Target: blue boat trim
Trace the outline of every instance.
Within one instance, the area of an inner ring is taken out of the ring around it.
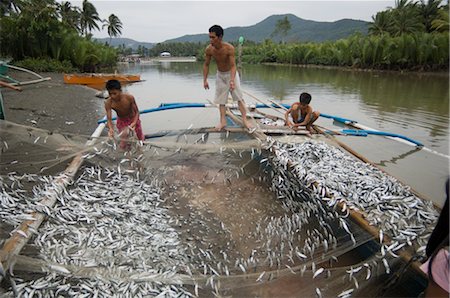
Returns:
[[[421,143],[405,136],[393,133],[385,132],[381,131],[365,130],[343,129],[345,130],[342,130],[343,133],[348,135],[352,135],[364,133],[374,135],[386,136],[390,137],[394,137],[406,140],[418,146],[422,147],[425,146]]]
[[[369,130],[365,130],[345,129],[341,132],[347,135],[360,136],[367,136],[368,134],[375,135],[379,135],[383,136],[394,137],[406,140],[418,146],[422,147],[425,146],[421,143],[405,136],[393,133],[379,131]],[[207,106],[207,103],[161,103],[159,107],[143,110],[139,111],[140,114],[143,114],[168,110],[178,109],[183,108],[202,108]],[[328,118],[338,121],[345,124],[356,123],[356,121],[344,118],[326,114],[321,113],[321,117]],[[258,104],[254,106],[257,108],[269,108],[273,107],[277,108],[276,104],[270,105],[262,104]],[[97,122],[99,124],[107,122],[107,118],[103,118]],[[290,106],[286,104],[280,104],[288,109]],[[113,116],[112,120],[116,120],[118,118]]]

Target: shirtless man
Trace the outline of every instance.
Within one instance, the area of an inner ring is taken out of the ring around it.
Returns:
[[[299,98],[299,102],[292,105],[288,111],[286,111],[285,116],[286,126],[292,127],[295,131],[301,126],[305,126],[308,131],[313,132],[311,127],[313,123],[317,120],[321,113],[317,111],[313,111],[312,107],[308,104],[311,102],[311,95],[308,93],[301,93]],[[289,116],[291,116],[293,123],[289,120]]]
[[[132,95],[122,92],[120,82],[116,80],[109,80],[106,84],[106,88],[109,94],[109,96],[105,102],[105,108],[107,116],[107,125],[109,130],[108,137],[114,137],[114,128],[112,122],[112,109],[116,112],[117,116],[116,125],[121,137],[120,147],[123,149],[127,149],[127,141],[129,130],[134,130],[138,139],[140,140],[144,140],[144,135],[142,131],[141,123],[139,117],[139,111],[134,98]]]
[[[223,41],[223,29],[218,25],[213,25],[209,30],[210,45],[206,48],[205,55],[205,61],[203,67],[203,84],[205,89],[209,89],[209,85],[207,80],[211,58],[214,58],[217,65],[215,103],[219,104],[220,116],[220,123],[215,127],[218,131],[222,130],[226,125],[226,109],[225,105],[228,98],[228,93],[230,93],[234,101],[238,101],[239,109],[242,115],[242,119],[245,127],[249,129],[251,128],[246,116],[247,114],[240,86],[240,81],[238,72],[236,71],[235,56],[235,51],[232,45]]]

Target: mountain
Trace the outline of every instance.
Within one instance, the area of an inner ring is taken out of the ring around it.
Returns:
[[[111,38],[111,40],[108,36],[108,38],[96,38],[94,39],[102,43],[107,43],[114,47],[124,44],[126,48],[132,48],[133,50],[137,50],[138,46],[140,45],[145,47],[149,49],[153,47],[156,43],[142,42],[136,41],[132,39],[126,38]]]
[[[237,41],[240,36],[244,36],[245,39],[260,42],[266,39],[270,39],[275,42],[281,41],[281,35],[271,36],[276,26],[277,21],[287,17],[291,25],[291,29],[289,30],[287,36],[283,39],[286,41],[312,41],[316,42],[331,41],[347,37],[356,32],[360,32],[363,34],[367,34],[369,23],[361,20],[344,19],[333,22],[320,22],[302,19],[292,14],[285,14],[281,15],[273,15],[254,25],[245,27],[234,27],[224,28],[224,41]],[[174,39],[166,40],[165,42],[208,42],[208,34],[203,34],[185,35]],[[207,31],[209,27],[204,30]]]

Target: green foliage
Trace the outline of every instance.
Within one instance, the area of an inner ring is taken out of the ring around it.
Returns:
[[[80,24],[79,10],[73,7],[67,2],[59,4],[52,0],[30,0],[20,2],[20,9],[13,9],[9,5],[8,15],[4,15],[0,20],[0,54],[4,56],[10,56],[16,61],[24,61],[29,64],[30,68],[43,71],[58,71],[58,69],[71,69],[75,67],[82,71],[94,71],[99,68],[114,65],[116,61],[116,51],[112,48],[95,42],[81,36],[77,30]],[[60,65],[54,61],[61,61]]]
[[[36,72],[71,72],[75,71],[75,70],[70,62],[66,60],[62,61],[46,58],[26,58],[19,61],[15,61],[14,65],[21,67],[29,69]]]
[[[266,41],[262,44],[247,46],[243,48],[243,62],[248,63],[254,63],[271,62],[289,64],[309,64],[333,66],[342,66],[375,69],[399,70],[403,69],[416,70],[429,70],[448,69],[449,59],[449,35],[444,33],[415,33],[392,37],[387,35],[375,36],[364,36],[360,34],[356,34],[347,39],[342,39],[335,42],[317,43],[306,43],[276,44],[270,41]]]
[[[369,27],[369,33],[372,35],[380,35],[387,34],[393,36],[400,36],[404,34],[411,34],[438,31],[448,31],[448,9],[448,5],[442,5],[442,0],[420,0],[420,2],[415,2],[411,0],[397,0],[394,8],[379,12],[373,17]],[[433,25],[433,23],[443,24],[439,21],[447,21],[447,26],[442,26],[438,28],[438,25]]]

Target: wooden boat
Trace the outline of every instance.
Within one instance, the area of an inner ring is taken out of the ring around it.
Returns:
[[[105,84],[109,80],[113,79],[117,80],[121,82],[125,82],[129,83],[141,81],[140,75],[124,74],[98,74],[93,73],[89,74],[64,74],[64,83],[69,84],[93,85]]]

